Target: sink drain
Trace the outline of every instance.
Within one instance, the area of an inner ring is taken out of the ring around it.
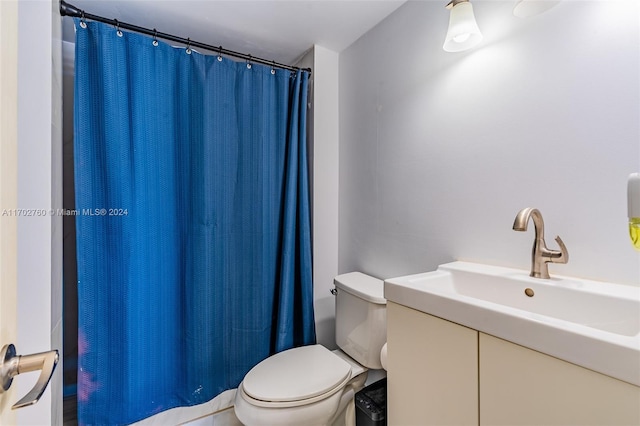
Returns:
[[[529,297],[533,297],[534,295],[534,291],[530,288],[526,288],[524,292],[525,292],[525,294]]]

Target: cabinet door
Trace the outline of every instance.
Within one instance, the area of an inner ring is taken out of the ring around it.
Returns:
[[[558,359],[488,335],[480,333],[479,363],[480,367],[480,425],[582,425],[640,425],[640,388],[621,381]]]
[[[388,361],[387,365],[388,393],[388,425],[478,425],[478,361],[477,356],[478,332],[397,304],[389,302],[387,308]]]

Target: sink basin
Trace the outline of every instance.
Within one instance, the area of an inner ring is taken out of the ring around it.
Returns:
[[[537,314],[627,336],[636,336],[640,331],[640,290],[616,285],[614,292],[611,284],[596,283],[592,288],[584,281],[567,278],[555,278],[544,280],[529,277],[525,271],[511,271],[504,268],[493,268],[482,265],[466,264],[458,262],[440,267],[439,272],[428,276],[424,274],[417,278],[425,288],[436,291],[444,290],[452,293],[525,311],[534,319]],[[530,297],[525,293],[525,289],[530,289]]]
[[[547,280],[528,277],[528,271],[466,262],[454,262],[439,266],[436,271],[385,280],[385,296],[387,300],[487,333],[636,385],[640,387],[640,288],[609,283],[557,276]]]

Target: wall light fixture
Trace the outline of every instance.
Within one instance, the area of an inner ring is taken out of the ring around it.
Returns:
[[[477,45],[482,39],[482,35],[476,22],[471,3],[467,0],[453,0],[445,7],[450,10],[450,18],[449,25],[443,49],[448,52],[457,52],[469,49]]]

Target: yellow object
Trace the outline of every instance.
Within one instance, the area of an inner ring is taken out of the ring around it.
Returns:
[[[630,237],[633,245],[636,250],[640,251],[640,173],[633,173],[629,175],[627,189],[629,228]]]
[[[633,245],[636,250],[640,251],[640,217],[629,218],[629,232],[631,240]]]

